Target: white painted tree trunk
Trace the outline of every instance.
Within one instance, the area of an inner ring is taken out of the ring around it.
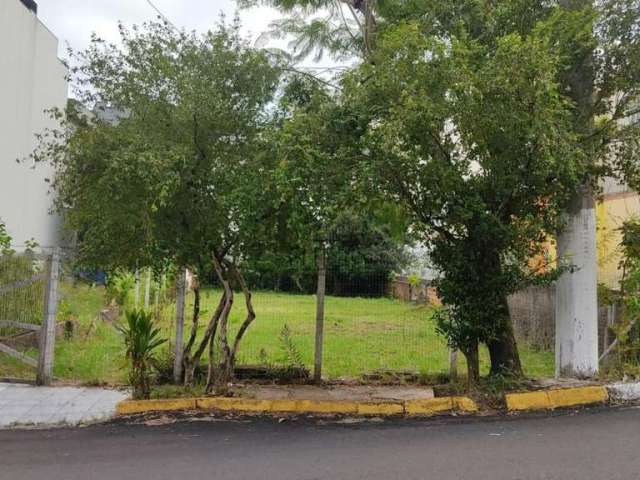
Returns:
[[[564,263],[572,266],[571,270],[563,274],[556,284],[556,339],[555,344],[556,376],[586,378],[594,376],[598,371],[597,277],[596,222],[595,203],[592,191],[586,187],[574,200],[567,214],[566,230],[558,236],[558,256]]]

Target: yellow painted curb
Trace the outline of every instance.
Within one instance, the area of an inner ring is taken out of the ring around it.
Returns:
[[[196,409],[196,398],[186,398],[184,399],[170,399],[148,400],[127,400],[119,402],[116,406],[116,411],[117,415],[126,415],[156,411],[194,410]]]
[[[269,411],[272,407],[272,401],[268,400],[258,400],[237,398],[217,397],[210,397],[206,398],[200,398],[196,399],[196,408],[202,410],[211,410],[232,411],[236,410],[252,412]]]
[[[432,399],[409,401],[405,402],[405,412],[410,415],[432,415],[448,411],[477,412],[478,408],[475,402],[471,399],[467,397],[441,397]]]
[[[480,410],[477,405],[471,398],[467,397],[453,397],[452,402],[453,400],[453,406],[455,410],[465,412],[476,412]]]
[[[591,386],[587,387],[581,387],[510,394],[506,395],[507,410],[512,411],[550,409],[582,405],[586,405],[605,402],[608,398],[608,392],[605,386]]]
[[[586,387],[558,390],[549,390],[548,393],[550,401],[554,407],[553,408],[577,405],[585,405],[599,403],[605,403],[608,399],[608,390],[603,386],[592,386],[590,387]]]
[[[431,415],[445,411],[453,410],[453,404],[452,397],[442,397],[440,398],[436,398],[421,400],[405,401],[405,412],[410,415]]]
[[[198,409],[213,410],[255,412],[274,413],[322,413],[345,414],[357,414],[359,405],[357,402],[335,401],[293,400],[261,400],[237,398],[208,397],[195,400]]]
[[[394,403],[387,402],[383,403],[357,403],[357,415],[374,415],[378,416],[397,415],[401,415],[405,413],[404,403]]]
[[[453,410],[469,412],[474,412],[478,410],[474,401],[466,397],[446,397],[423,400],[400,402],[360,402],[338,401],[294,400],[262,400],[239,398],[215,397],[196,398],[128,401],[120,402],[117,406],[116,411],[118,415],[126,415],[158,411],[203,410],[211,410],[262,413],[296,413],[300,414],[311,413],[328,414],[389,416],[406,414],[415,415],[431,415]]]

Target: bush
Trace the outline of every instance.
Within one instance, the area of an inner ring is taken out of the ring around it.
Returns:
[[[119,306],[125,306],[128,297],[135,287],[135,278],[133,274],[126,272],[116,272],[108,277],[106,288],[106,300],[108,305],[114,302]]]
[[[327,258],[326,291],[328,295],[347,296],[381,297],[385,295],[387,285],[392,273],[402,270],[408,260],[402,243],[394,239],[386,227],[378,225],[375,220],[365,215],[346,210],[338,216],[326,233],[327,239]],[[285,251],[267,250],[247,259],[243,265],[247,280],[254,288],[311,294],[316,291],[317,273],[316,260],[312,254],[300,250],[285,243]]]
[[[115,325],[119,332],[123,334],[126,351],[126,358],[130,364],[129,381],[133,389],[133,398],[150,398],[151,384],[151,369],[155,362],[155,349],[167,340],[160,338],[160,329],[154,327],[152,314],[143,310],[126,311],[126,323]]]

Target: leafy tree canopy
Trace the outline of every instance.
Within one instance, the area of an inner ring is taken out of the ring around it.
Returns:
[[[95,108],[98,117],[71,112],[67,118],[68,130],[51,133],[35,156],[56,163],[59,173],[54,181],[59,208],[64,210],[68,226],[80,234],[80,258],[85,263],[104,268],[131,267],[169,260],[196,268],[210,263],[210,255],[238,255],[242,245],[253,240],[271,202],[264,200],[270,193],[263,180],[273,172],[273,158],[264,153],[262,132],[270,120],[267,105],[272,101],[279,79],[280,71],[265,54],[249,48],[239,36],[238,25],[222,25],[202,36],[176,31],[166,24],[152,23],[128,30],[121,26],[121,46],[112,45],[94,36],[88,50],[73,54],[76,95],[82,105]],[[105,121],[98,113],[106,108],[116,112],[115,120]]]

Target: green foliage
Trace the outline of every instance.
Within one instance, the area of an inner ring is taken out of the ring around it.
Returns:
[[[433,264],[442,274],[437,283],[439,294],[447,308],[438,315],[440,330],[454,347],[467,352],[476,341],[491,343],[509,330],[509,316],[506,301],[508,295],[525,286],[535,278],[528,266],[529,258],[542,252],[541,241],[560,226],[562,209],[578,181],[578,170],[566,102],[560,95],[556,81],[557,59],[548,47],[548,39],[531,34],[525,37],[512,33],[499,38],[490,49],[465,38],[455,38],[448,41],[425,35],[420,24],[408,21],[386,30],[379,40],[374,64],[364,65],[347,85],[347,96],[370,111],[369,130],[365,138],[374,177],[389,197],[399,199],[413,215],[414,228],[422,233]],[[364,89],[358,85],[367,78]]]
[[[291,332],[287,324],[284,324],[280,332],[279,339],[281,351],[281,355],[280,363],[284,365],[288,368],[304,368],[305,366],[304,361],[301,354],[293,340]]]
[[[623,306],[623,320],[613,328],[617,341],[613,361],[609,360],[607,367],[609,372],[621,376],[640,378],[640,240],[640,219],[632,218],[624,223],[622,229],[622,240],[623,258],[622,263],[623,277],[621,281],[621,290],[620,295]]]
[[[380,296],[384,295],[387,283],[392,273],[400,271],[404,265],[405,258],[403,246],[391,239],[389,234],[385,229],[374,224],[373,220],[363,215],[359,215],[352,211],[348,210],[338,215],[328,232],[327,250],[328,266],[328,291],[335,295],[351,295]]]
[[[108,276],[105,293],[106,300],[107,304],[111,304],[112,302],[121,307],[125,306],[130,295],[133,291],[135,287],[135,276],[129,272],[123,271],[118,271]]]
[[[141,310],[132,310],[125,313],[125,323],[116,325],[117,330],[122,334],[125,346],[125,354],[130,366],[129,381],[134,390],[133,398],[149,398],[151,389],[151,371],[155,358],[154,350],[167,340],[160,337],[161,330],[155,327],[152,313]]]
[[[234,262],[264,244],[264,232],[277,207],[273,177],[277,162],[266,131],[273,121],[273,102],[282,70],[270,54],[253,48],[240,35],[240,23],[222,23],[203,35],[179,31],[165,23],[149,23],[128,29],[120,25],[120,42],[114,45],[94,36],[87,50],[72,54],[73,78],[80,107],[95,108],[91,115],[82,115],[81,108],[73,108],[65,114],[53,112],[62,122],[62,128],[41,137],[33,159],[51,162],[58,173],[53,181],[58,209],[63,210],[68,229],[78,232],[78,262],[86,268],[112,271],[151,267],[157,272],[187,267],[203,278],[214,273],[220,283],[241,278]],[[248,315],[245,326],[230,346],[227,334],[229,307],[222,312],[217,333],[222,344],[224,371],[214,379],[224,385],[232,372],[235,352],[254,315]],[[208,339],[203,339],[196,349],[195,366],[205,349]]]
[[[4,222],[0,217],[0,255],[7,255],[13,252],[11,248],[12,238],[8,233]]]
[[[615,290],[600,282],[597,287],[598,305],[601,306],[607,306],[615,304],[620,298],[618,291]]]
[[[158,270],[166,269],[168,264],[189,265],[196,271],[209,266],[212,251],[239,256],[245,243],[255,241],[263,219],[271,213],[270,189],[263,187],[273,168],[273,159],[264,143],[263,130],[270,121],[269,108],[281,73],[265,53],[253,49],[240,37],[238,24],[221,25],[201,36],[176,31],[166,24],[150,23],[130,30],[120,26],[120,45],[112,45],[94,36],[87,51],[73,53],[73,78],[78,101],[65,114],[53,112],[64,121],[62,128],[42,137],[33,158],[54,164],[59,174],[53,181],[58,209],[64,210],[67,227],[79,233],[78,259],[81,264],[110,271],[151,266]],[[94,106],[98,117],[82,115],[79,105]],[[100,111],[106,109],[115,113],[115,120],[100,120]]]
[[[325,328],[325,354],[323,370],[329,379],[358,378],[363,374],[378,371],[418,372],[432,375],[448,372],[449,356],[446,343],[436,333],[432,315],[433,309],[384,298],[364,298],[328,297]],[[78,334],[56,342],[55,377],[63,381],[85,384],[121,386],[128,383],[128,369],[123,369],[124,347],[121,335],[108,323],[94,321],[104,302],[102,289],[63,281],[60,285],[61,292],[78,315]],[[279,335],[284,324],[288,325],[294,342],[308,369],[313,365],[315,303],[314,296],[257,291],[254,295],[255,308],[260,317],[244,340],[238,355],[238,365],[266,365],[276,368],[282,357]],[[554,375],[553,352],[533,351],[522,345],[522,361],[529,376],[542,378]],[[169,344],[165,343],[155,350],[160,372],[153,372],[155,382],[172,381],[172,359]],[[0,359],[0,377],[22,377],[34,375],[32,369],[3,355]],[[175,302],[164,307],[155,325],[162,330],[162,336],[169,338],[175,330]],[[215,309],[220,292],[208,289],[202,291],[202,308],[210,313]],[[234,312],[231,319],[232,331],[241,323],[243,316],[239,310]],[[481,372],[488,372],[488,358],[485,350],[481,349]],[[460,369],[464,369],[464,360],[460,359]],[[196,380],[204,377],[196,372]]]
[[[639,183],[640,126],[638,108],[640,85],[640,2],[636,0],[577,0],[556,2],[520,0],[480,1],[476,0],[358,2],[359,3],[358,19],[370,20],[373,11],[375,22],[361,22],[366,62],[344,77],[338,110],[342,123],[350,126],[351,137],[329,136],[343,146],[314,141],[311,148],[302,147],[313,124],[299,122],[305,127],[291,135],[302,141],[301,148],[328,163],[329,154],[339,149],[346,164],[363,155],[362,170],[371,174],[370,184],[380,186],[389,200],[400,203],[413,215],[412,231],[420,234],[430,250],[433,264],[443,274],[437,285],[447,308],[441,315],[440,329],[455,347],[481,340],[502,347],[490,350],[497,354],[512,336],[505,296],[531,283],[549,282],[560,274],[564,265],[542,277],[529,269],[529,259],[542,253],[542,239],[562,229],[562,212],[581,185],[596,186],[603,175],[616,175],[634,186]],[[287,13],[306,13],[308,29],[289,30],[302,42],[315,37],[315,47],[335,51],[329,37],[313,33],[312,19],[331,2],[298,0],[270,0],[265,2]],[[355,47],[352,54],[362,56],[363,50]],[[340,1],[333,11],[342,12]],[[332,125],[328,117],[321,125]],[[300,26],[300,18],[290,21]],[[365,40],[375,34],[375,42]]]
[[[327,270],[327,292],[332,295],[347,296],[381,296],[385,294],[385,288],[392,273],[400,271],[406,260],[402,244],[392,238],[385,225],[378,225],[374,218],[348,210],[339,213],[326,232]],[[296,242],[296,238],[281,238],[280,243],[271,248],[265,248],[254,256],[245,259],[244,265],[250,283],[258,288],[303,293],[313,293],[316,287],[317,268],[314,256],[304,251]]]
[[[78,312],[77,311],[69,300],[63,298],[58,302],[57,313],[57,320],[60,321],[72,320],[77,317]]]

